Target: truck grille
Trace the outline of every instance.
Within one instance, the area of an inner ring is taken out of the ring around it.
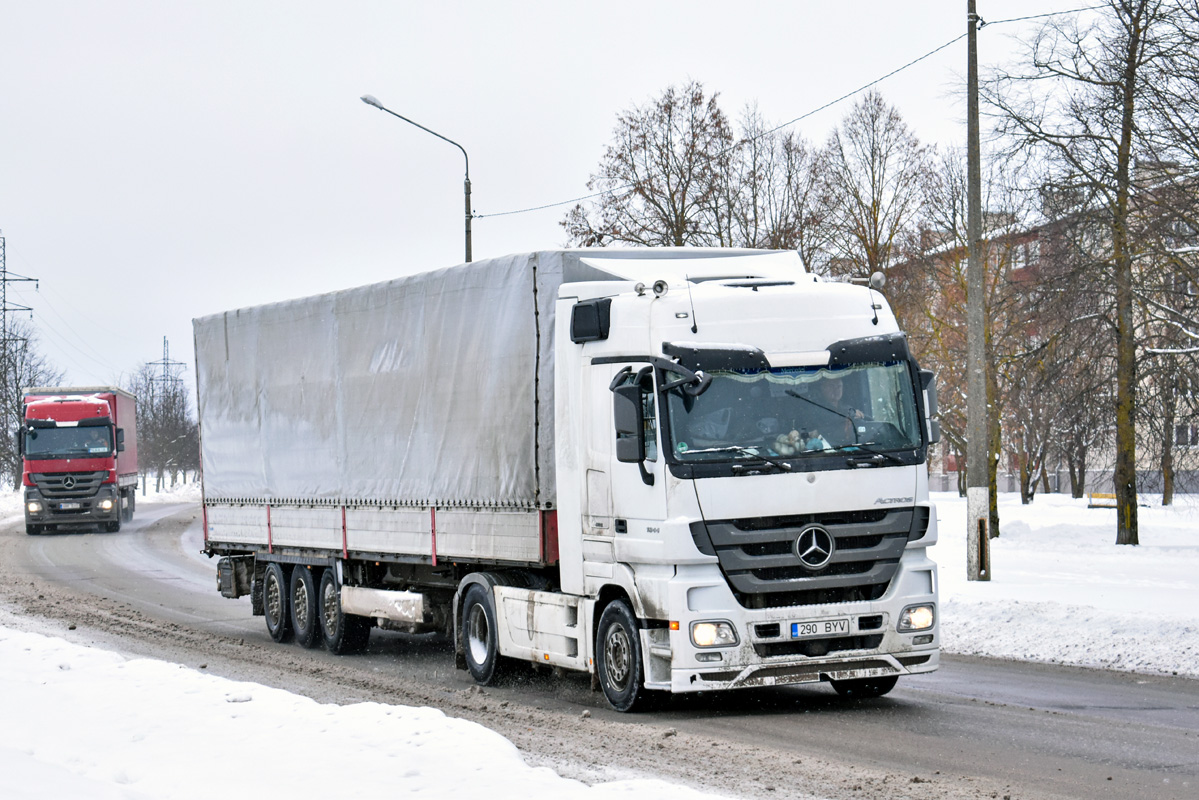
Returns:
[[[99,472],[67,473],[49,473],[31,474],[31,478],[43,496],[49,500],[58,500],[88,498],[95,495],[107,474],[104,470]]]
[[[721,569],[741,606],[748,608],[767,608],[877,600],[886,592],[909,540],[920,538],[929,526],[929,510],[926,506],[892,510],[873,510],[691,523],[692,535],[701,552],[718,557]],[[827,531],[834,543],[832,558],[824,566],[815,569],[801,561],[797,546],[801,533],[815,525]]]

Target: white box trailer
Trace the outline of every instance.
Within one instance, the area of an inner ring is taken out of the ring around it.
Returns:
[[[937,535],[924,462],[936,429],[932,376],[919,371],[881,295],[867,287],[825,282],[804,272],[792,253],[700,249],[544,251],[491,259],[350,290],[209,316],[194,321],[207,553],[220,556],[217,585],[227,597],[249,594],[273,637],[345,653],[363,648],[374,625],[412,631],[440,629],[454,637],[459,665],[487,684],[514,658],[593,674],[615,708],[630,710],[659,694],[827,680],[844,692],[883,694],[899,675],[936,669],[935,567],[924,554]],[[849,414],[813,398],[816,388],[836,383],[858,407]]]

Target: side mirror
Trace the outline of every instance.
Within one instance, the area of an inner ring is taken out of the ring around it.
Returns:
[[[920,370],[919,374],[922,388],[926,395],[926,416],[931,419],[938,416],[937,389],[935,374],[929,370]]]
[[[119,453],[125,450],[125,433],[123,428],[116,428],[116,448]]]
[[[642,402],[643,391],[639,381],[612,387],[614,398],[614,425],[616,432],[616,456],[619,463],[637,463],[644,483],[650,486],[654,485],[655,476],[645,467],[646,450],[643,407]]]
[[[625,384],[614,388],[614,419],[617,438],[616,456],[620,463],[636,463],[645,460],[644,422],[640,387],[635,384]]]
[[[931,445],[939,442],[941,438],[940,424],[935,418],[938,414],[937,388],[935,374],[929,370],[920,370],[919,375],[925,406],[925,417],[928,428],[928,440]]]
[[[19,427],[15,433],[15,444],[18,455],[24,457],[24,437],[25,431],[24,427]]]

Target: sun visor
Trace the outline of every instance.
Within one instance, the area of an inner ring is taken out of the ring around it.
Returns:
[[[692,370],[723,370],[746,371],[769,370],[771,365],[761,349],[742,344],[706,343],[701,344],[664,342],[662,346],[663,353],[670,357],[677,358],[682,366]]]
[[[841,366],[858,363],[905,361],[911,360],[906,337],[903,333],[891,334],[844,340],[835,343],[828,348],[830,354],[829,366]]]

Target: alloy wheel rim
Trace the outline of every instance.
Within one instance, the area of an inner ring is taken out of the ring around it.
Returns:
[[[631,672],[631,649],[628,634],[624,627],[619,625],[611,627],[605,640],[604,654],[606,671],[610,682],[617,691],[623,691],[627,686],[629,676]]]
[[[337,630],[338,612],[336,587],[331,583],[327,583],[323,591],[322,603],[324,612],[324,622],[327,630],[332,632]]]
[[[282,610],[282,595],[279,584],[272,576],[267,578],[266,587],[266,611],[269,619],[273,627],[277,627],[281,622]]]

